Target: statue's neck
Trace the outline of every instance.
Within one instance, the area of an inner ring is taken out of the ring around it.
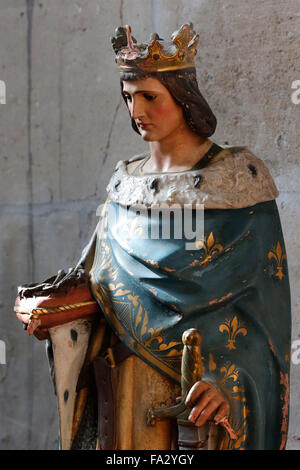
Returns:
[[[178,136],[170,142],[165,140],[158,142],[150,142],[149,144],[151,156],[145,164],[144,171],[149,173],[183,171],[189,169],[204,156],[212,145],[212,141],[203,138],[193,133],[193,136]]]

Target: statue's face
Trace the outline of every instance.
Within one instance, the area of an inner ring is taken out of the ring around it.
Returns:
[[[146,79],[134,81],[123,81],[123,93],[126,99],[128,108],[131,116],[135,121],[141,135],[145,141],[161,141],[166,138],[171,138],[174,134],[184,128],[188,127],[183,115],[181,107],[176,104],[172,96],[165,86],[158,80],[154,78],[146,78]]]

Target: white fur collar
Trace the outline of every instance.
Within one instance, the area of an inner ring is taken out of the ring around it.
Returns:
[[[272,200],[278,196],[278,192],[269,171],[261,159],[257,157],[246,147],[230,147],[223,150],[217,157],[217,161],[200,170],[192,170],[182,173],[160,173],[153,175],[135,176],[127,173],[127,163],[143,158],[144,154],[136,156],[127,161],[119,161],[108,185],[107,190],[109,199],[120,204],[133,206],[140,205],[147,207],[164,203],[182,205],[191,203],[194,208],[198,204],[204,204],[205,209],[231,209],[247,207],[262,202]]]

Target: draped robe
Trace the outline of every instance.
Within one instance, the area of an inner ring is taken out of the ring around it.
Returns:
[[[79,262],[89,270],[91,291],[98,302],[113,333],[135,353],[119,367],[118,409],[117,418],[118,448],[128,449],[147,448],[167,448],[172,445],[170,424],[159,424],[157,441],[154,429],[146,430],[144,420],[146,408],[164,402],[170,405],[179,391],[182,350],[181,333],[190,328],[197,328],[202,335],[203,379],[216,385],[223,391],[230,405],[229,421],[237,436],[237,441],[225,436],[223,449],[284,449],[288,430],[290,337],[290,296],[286,254],[279,216],[275,200],[278,193],[269,172],[262,162],[246,148],[235,147],[223,150],[205,169],[181,173],[135,176],[128,173],[127,166],[130,162],[119,162],[108,186],[108,198],[102,209],[101,219],[92,239]],[[170,218],[170,234],[165,238],[162,233],[162,218],[153,216],[152,207],[164,203],[176,205],[179,215],[187,208],[195,226],[198,210],[204,219],[204,236],[188,250],[184,216],[181,220],[182,237],[175,236],[175,216]],[[130,429],[135,429],[135,438],[126,438]],[[152,238],[149,234],[154,227],[158,236]],[[144,157],[138,156],[133,161]]]

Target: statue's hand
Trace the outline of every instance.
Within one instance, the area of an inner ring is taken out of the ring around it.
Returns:
[[[202,426],[209,420],[213,419],[216,424],[228,417],[229,411],[230,409],[228,401],[223,392],[216,386],[208,382],[202,381],[198,381],[193,385],[188,394],[186,400],[186,406],[193,406],[188,419],[196,426]]]

